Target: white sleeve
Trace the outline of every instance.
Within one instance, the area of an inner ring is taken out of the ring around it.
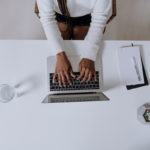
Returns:
[[[91,14],[91,21],[90,25],[89,30],[84,40],[87,41],[88,47],[86,54],[84,54],[83,58],[88,58],[94,61],[96,60],[97,53],[99,49],[101,40],[103,35],[103,31],[107,21],[108,17],[108,15],[112,6],[112,0],[97,0],[95,4],[95,6],[92,13]]]
[[[60,52],[65,51],[65,48],[63,38],[61,36],[61,32],[59,30],[55,17],[55,12],[53,8],[54,7],[54,3],[53,0],[37,0],[38,9],[39,9],[40,22],[41,22],[45,33],[49,44],[54,53],[56,54]]]

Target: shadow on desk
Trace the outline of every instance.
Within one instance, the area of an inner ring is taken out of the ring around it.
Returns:
[[[42,82],[40,80],[42,76],[42,75],[39,74],[41,73],[37,73],[32,75],[31,75],[27,77],[15,85],[15,86],[17,93],[17,97],[20,97],[29,93],[33,91],[38,89],[39,88],[40,88]]]

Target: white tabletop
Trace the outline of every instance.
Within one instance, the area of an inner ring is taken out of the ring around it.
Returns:
[[[130,44],[132,42],[143,46],[143,55],[145,67],[149,78],[150,78],[150,42],[138,41],[104,41],[103,46],[104,48],[102,53],[104,84],[105,93],[110,99],[110,101],[106,102],[63,103],[51,104],[41,104],[41,102],[46,95],[47,90],[46,87],[46,57],[50,55],[51,53],[50,49],[46,41],[10,41],[4,41],[0,40],[0,84],[7,83],[13,85],[21,85],[18,89],[21,95],[7,104],[0,103],[0,149],[3,150],[50,150],[106,150],[150,150],[150,126],[141,124],[137,119],[137,111],[138,107],[147,102],[150,102],[150,86],[147,86],[133,90],[127,91],[125,87],[120,85],[117,63],[117,48],[121,46]],[[82,45],[82,41],[64,41],[70,46],[78,46]],[[72,54],[70,49],[67,54]]]

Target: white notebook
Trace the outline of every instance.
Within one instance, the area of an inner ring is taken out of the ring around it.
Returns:
[[[140,47],[138,46],[125,46],[127,47],[123,47],[119,48],[118,53],[118,59],[120,74],[120,78],[121,84],[126,85],[131,85],[142,84],[144,83],[144,79],[142,67],[142,64],[140,52]]]

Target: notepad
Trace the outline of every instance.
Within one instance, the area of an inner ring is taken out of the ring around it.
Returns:
[[[138,46],[126,46],[128,47],[123,47],[119,48],[118,53],[118,59],[120,74],[120,80],[121,84],[126,85],[131,85],[144,84],[144,79],[142,65],[141,57],[140,52],[140,47]]]

